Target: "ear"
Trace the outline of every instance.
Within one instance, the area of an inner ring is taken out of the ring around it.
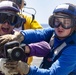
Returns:
[[[21,10],[24,6],[25,2],[24,0],[21,0],[20,8]]]
[[[50,27],[54,28],[54,17],[55,16],[51,15],[48,20],[48,25],[49,23]]]

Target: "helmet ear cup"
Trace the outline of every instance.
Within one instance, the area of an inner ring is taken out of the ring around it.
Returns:
[[[76,32],[76,17],[74,20],[74,29]]]
[[[51,15],[48,20],[48,25],[49,23],[50,27],[54,28],[54,17],[55,16]]]
[[[23,26],[26,21],[26,19],[22,18],[21,17],[19,21],[15,26],[15,28],[19,28],[19,27]]]

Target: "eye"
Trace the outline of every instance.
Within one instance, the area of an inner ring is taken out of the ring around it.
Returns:
[[[66,26],[70,26],[72,23],[71,19],[66,18],[64,21],[64,23]]]
[[[60,23],[58,18],[56,18],[55,21],[55,25],[58,25]]]

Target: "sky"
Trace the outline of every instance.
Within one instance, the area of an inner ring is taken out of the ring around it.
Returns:
[[[52,13],[56,6],[63,3],[71,3],[76,4],[76,0],[24,0],[26,1],[26,5],[27,7],[31,7],[35,9],[36,11],[35,19],[40,23],[43,24],[48,24],[48,19],[51,14],[52,16]],[[25,11],[27,11],[29,10],[25,8]],[[32,11],[28,11],[34,13],[34,11],[30,10]]]

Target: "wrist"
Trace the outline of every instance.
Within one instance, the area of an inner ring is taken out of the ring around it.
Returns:
[[[23,68],[22,73],[26,75],[27,74],[29,73],[30,69],[30,67],[27,63],[23,62],[24,66],[23,64],[22,70]]]
[[[19,37],[19,42],[21,43],[24,39],[24,37],[22,33],[20,33],[18,37]]]
[[[19,41],[20,44],[24,39],[24,38],[23,34],[19,32],[15,32],[15,38],[16,36],[15,40]]]
[[[29,46],[26,45],[25,48],[25,53],[29,53],[28,54],[30,53],[30,49]]]

